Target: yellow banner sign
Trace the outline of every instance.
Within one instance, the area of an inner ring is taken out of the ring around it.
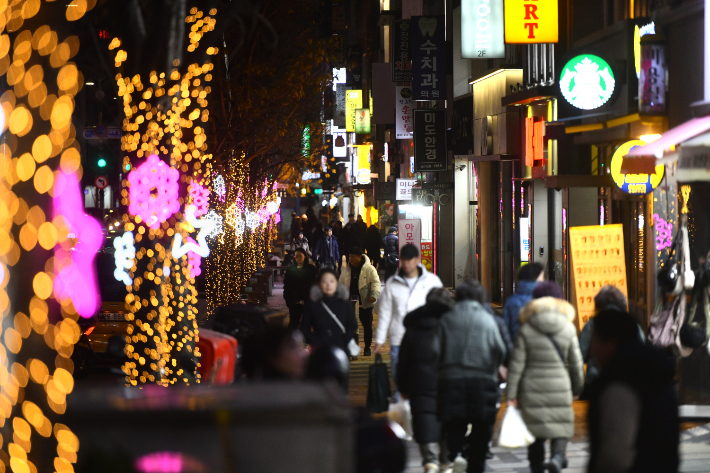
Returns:
[[[577,309],[577,327],[580,331],[595,313],[594,298],[602,287],[609,285],[615,286],[627,297],[627,291],[623,231],[623,224],[612,224],[614,225],[573,227],[569,228],[570,240],[570,254],[572,270],[571,284],[572,288],[572,297]]]
[[[558,43],[558,0],[506,0],[504,4],[505,28],[505,42],[512,44],[547,43]]]
[[[355,132],[355,111],[362,108],[363,98],[362,90],[348,90],[346,93],[345,114],[346,128],[346,132]]]

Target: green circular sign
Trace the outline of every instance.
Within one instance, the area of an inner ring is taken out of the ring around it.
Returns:
[[[574,57],[566,63],[562,70],[559,83],[562,95],[571,105],[579,109],[590,110],[598,108],[608,102],[614,92],[615,84],[614,74],[610,65],[603,59],[595,55],[585,54]]]

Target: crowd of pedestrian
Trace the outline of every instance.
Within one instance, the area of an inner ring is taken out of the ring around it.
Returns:
[[[380,241],[378,230],[351,216],[336,238],[330,225],[317,240],[311,254],[303,223],[296,228],[292,245],[294,264],[288,268],[284,282],[284,297],[291,313],[289,327],[274,331],[249,348],[245,363],[248,376],[265,379],[333,379],[346,389],[348,381],[348,357],[357,356],[360,344],[355,307],[363,327],[364,357],[372,356],[373,310],[377,309],[378,321],[374,337],[376,355],[389,340],[392,376],[396,385],[392,401],[408,400],[411,409],[413,438],[419,445],[425,473],[484,472],[496,420],[503,398],[509,408],[517,408],[534,440],[527,448],[531,473],[559,472],[568,466],[566,450],[575,428],[573,402],[581,396],[589,402],[589,428],[590,448],[589,473],[616,472],[673,472],[678,470],[678,418],[674,379],[674,359],[645,343],[644,331],[627,312],[627,300],[621,292],[612,286],[602,287],[595,298],[596,314],[577,335],[575,308],[566,301],[559,284],[545,280],[544,266],[529,262],[519,270],[515,294],[508,298],[500,316],[490,307],[488,291],[476,280],[458,284],[454,294],[421,264],[420,250],[409,243],[399,250],[396,226]],[[311,362],[305,361],[304,342],[312,349]],[[387,274],[383,285],[377,270],[378,261]],[[548,458],[544,444],[550,442]]]

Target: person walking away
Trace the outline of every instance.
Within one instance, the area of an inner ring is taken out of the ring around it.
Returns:
[[[364,336],[364,356],[371,356],[371,348],[373,333],[373,310],[376,302],[380,295],[381,287],[379,276],[376,270],[370,261],[367,255],[363,255],[361,249],[357,247],[351,247],[349,253],[349,263],[345,265],[341,274],[340,282],[350,289],[350,301],[355,299],[359,301],[359,318],[363,326]]]
[[[320,271],[317,284],[311,288],[309,300],[306,304],[301,324],[301,328],[307,344],[316,347],[326,346],[337,347],[348,354],[347,345],[355,336],[357,328],[357,322],[352,305],[349,300],[349,292],[346,286],[339,284],[335,271],[327,269]]]
[[[283,295],[289,310],[289,327],[298,330],[306,302],[309,299],[311,286],[315,283],[316,275],[315,267],[307,263],[306,251],[302,248],[298,248],[295,252],[294,258],[296,263],[288,268],[284,280],[284,286]]]
[[[395,226],[392,226],[388,229],[388,233],[383,240],[385,267],[385,281],[387,281],[391,276],[395,274],[399,265],[399,260],[398,256],[399,250],[399,244],[397,228]]]
[[[351,241],[350,243],[352,246],[356,246],[360,248],[364,248],[365,239],[367,230],[367,225],[364,221],[362,215],[357,214],[357,219],[353,226],[353,230],[351,233]]]
[[[657,348],[641,343],[638,336],[638,323],[624,311],[612,307],[603,310],[596,316],[591,341],[592,356],[600,369],[599,377],[590,388],[588,419],[590,443],[589,473],[646,473],[677,472],[679,468],[679,436],[678,401],[674,384],[675,358]]]
[[[337,239],[332,234],[332,228],[328,226],[325,229],[325,233],[317,242],[313,251],[313,257],[317,262],[319,269],[335,269],[337,263],[340,258],[340,256]]]
[[[429,273],[421,263],[419,249],[411,244],[403,245],[400,255],[401,269],[387,281],[378,303],[378,321],[376,337],[375,353],[379,353],[389,334],[390,345],[391,371],[396,386],[397,374],[397,367],[400,344],[405,332],[403,322],[406,315],[426,303],[426,296],[431,289],[443,286],[439,278],[433,273]],[[394,399],[399,400],[398,388]]]
[[[468,281],[456,287],[456,306],[441,318],[438,334],[440,346],[438,394],[438,415],[443,425],[449,448],[449,460],[453,462],[455,472],[464,471],[463,466],[466,462],[462,459],[467,455],[467,472],[480,473],[484,471],[489,442],[491,438],[498,408],[498,369],[503,363],[506,356],[506,348],[497,323],[484,306],[488,299],[487,292],[478,281]],[[463,453],[465,444],[469,444],[467,454]],[[471,430],[467,437],[469,425]]]
[[[304,235],[303,231],[299,231],[296,238],[292,239],[290,244],[290,248],[291,252],[293,252],[298,249],[303,249],[307,256],[307,260],[312,257],[312,252],[310,248],[308,239]]]
[[[449,461],[447,448],[442,433],[442,427],[437,416],[438,369],[439,353],[438,333],[439,321],[443,315],[454,307],[455,302],[449,290],[442,288],[434,288],[428,292],[425,305],[409,313],[404,320],[405,333],[400,346],[397,375],[397,381],[403,397],[410,401],[414,439],[419,445],[425,473],[436,473],[444,470]]]
[[[573,398],[579,395],[583,387],[584,377],[582,358],[574,325],[575,309],[563,299],[562,289],[554,282],[547,281],[539,284],[533,291],[533,300],[522,309],[520,315],[521,325],[509,365],[507,385],[508,406],[518,407],[529,430],[536,439],[528,448],[528,457],[532,473],[541,473],[546,469],[553,473],[558,473],[567,466],[566,449],[568,441],[574,434],[574,412],[572,406]],[[545,464],[545,439],[551,439],[551,459]]]
[[[348,221],[345,225],[341,231],[339,240],[342,244],[341,249],[344,254],[348,254],[350,246],[358,246],[351,242],[352,240],[353,227],[355,224],[355,216],[352,212],[348,216]]]
[[[365,248],[368,256],[373,267],[378,268],[380,263],[381,257],[382,239],[377,225],[371,225],[367,230],[365,241]]]
[[[300,218],[297,214],[296,212],[292,212],[291,216],[292,218],[291,229],[290,227],[291,235],[291,240],[292,240],[298,236],[298,233],[302,231],[301,223],[301,219]]]
[[[519,317],[519,313],[522,307],[526,305],[532,298],[532,293],[537,284],[544,280],[544,266],[536,262],[532,262],[521,267],[518,272],[518,281],[516,287],[515,293],[506,300],[503,311],[503,316],[511,339],[515,341],[520,326]]]

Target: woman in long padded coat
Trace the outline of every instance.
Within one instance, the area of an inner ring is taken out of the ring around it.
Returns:
[[[521,325],[509,366],[507,385],[507,397],[509,405],[518,406],[528,428],[537,440],[527,449],[532,473],[542,473],[545,469],[557,473],[566,466],[566,447],[568,439],[574,435],[574,412],[572,406],[574,397],[580,395],[584,382],[583,362],[574,325],[575,309],[562,298],[562,290],[556,283],[549,281],[538,284],[533,293],[533,300],[523,307],[520,313]],[[544,443],[547,438],[552,440],[550,461],[544,465],[545,455]]]

